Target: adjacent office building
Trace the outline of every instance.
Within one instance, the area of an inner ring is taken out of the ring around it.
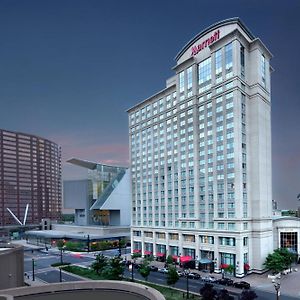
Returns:
[[[56,220],[60,217],[61,203],[61,148],[55,143],[46,139],[37,136],[24,133],[8,131],[0,129],[0,226],[12,225],[39,224],[42,218],[48,218]]]
[[[224,265],[232,265],[236,276],[242,277],[246,271],[261,272],[266,255],[273,251],[272,218],[271,151],[271,123],[270,116],[271,102],[270,93],[271,53],[259,38],[254,36],[239,18],[232,18],[214,24],[202,31],[186,44],[176,56],[175,75],[166,81],[166,88],[128,110],[132,185],[132,245],[133,251],[156,256],[172,255],[180,258],[182,262],[192,259],[204,264],[209,263],[218,273]]]

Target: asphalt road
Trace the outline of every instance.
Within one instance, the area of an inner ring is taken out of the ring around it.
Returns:
[[[45,282],[51,283],[60,282],[60,277],[59,270],[50,266],[54,263],[60,262],[60,256],[59,252],[46,254],[40,251],[34,251],[34,254],[26,250],[24,260],[24,271],[32,278],[32,257],[35,262],[35,277],[36,277]],[[76,254],[64,253],[63,256],[63,261],[83,266],[89,266],[94,261],[93,257],[80,256]],[[166,275],[158,272],[151,272],[148,278],[148,281],[162,285],[166,285]],[[258,300],[269,300],[276,299],[275,293],[271,293],[253,288],[258,296]],[[192,292],[199,293],[199,289],[204,285],[201,281],[196,279],[189,279],[189,291]],[[81,279],[76,276],[63,272],[62,273],[62,281],[80,281]],[[174,287],[184,290],[187,288],[187,282],[186,278],[180,278]],[[111,257],[117,254],[117,250],[109,250],[101,252],[105,255]],[[280,300],[295,300],[299,298],[284,295],[280,295]],[[140,280],[144,280],[135,268],[134,271],[134,278]],[[126,267],[124,274],[125,277],[131,278],[131,272]],[[241,294],[242,290],[234,288],[228,288],[237,294]],[[215,284],[215,289],[219,290],[225,287],[223,286]]]
[[[151,282],[163,285],[167,285],[166,280],[166,275],[158,272],[151,272],[148,278],[148,281]],[[256,293],[259,297],[256,299],[263,300],[272,300],[272,299],[276,300],[276,294],[252,288]],[[199,280],[195,279],[189,279],[189,291],[199,293],[200,288],[205,284]],[[181,277],[175,285],[175,287],[186,291],[187,287],[187,282],[186,278]],[[293,297],[284,295],[280,295],[280,300],[295,300],[299,298]],[[229,287],[228,290],[233,291],[236,295],[240,294],[243,290],[237,288]],[[134,278],[141,280],[144,280],[142,276],[134,269]],[[217,291],[228,287],[222,285],[214,284],[214,287]],[[124,276],[131,278],[131,272],[125,270]],[[237,295],[235,299],[238,299]]]

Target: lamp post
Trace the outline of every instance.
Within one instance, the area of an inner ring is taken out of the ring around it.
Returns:
[[[35,281],[35,262],[33,257],[32,260],[32,281]]]
[[[135,258],[131,263],[131,265],[129,265],[129,271],[130,269],[131,267],[131,281],[134,282],[134,272]]]
[[[62,282],[62,270],[60,266],[59,269],[59,278],[60,280],[58,281]]]
[[[190,271],[188,268],[188,271],[187,269],[185,273],[186,277],[186,285],[187,295],[187,299],[189,299],[189,277]]]
[[[280,292],[280,282],[278,282],[273,279],[272,282],[274,286],[276,293],[276,300],[279,300]]]
[[[90,236],[88,233],[87,238],[87,249],[89,253],[90,251]]]

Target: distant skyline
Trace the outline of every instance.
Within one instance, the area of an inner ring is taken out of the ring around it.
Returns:
[[[62,146],[64,177],[74,176],[73,169],[66,165],[65,161],[73,157],[110,164],[129,166],[128,143],[128,120],[126,110],[130,107],[164,88],[166,79],[174,75],[172,68],[175,64],[174,57],[187,42],[206,27],[218,21],[233,17],[240,17],[253,34],[261,39],[274,56],[271,62],[274,69],[272,76],[272,121],[273,199],[278,202],[280,208],[296,208],[300,203],[297,199],[300,189],[300,127],[299,123],[300,103],[300,90],[299,79],[300,61],[297,55],[300,47],[299,31],[300,25],[300,4],[299,0],[279,1],[229,1],[163,0],[142,1],[54,0],[49,1],[37,0],[0,0],[0,128],[35,134],[54,141]]]

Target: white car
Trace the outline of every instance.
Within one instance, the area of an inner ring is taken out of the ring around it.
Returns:
[[[158,272],[166,274],[167,272],[168,274],[168,269],[166,268],[160,268],[159,267]]]
[[[212,276],[204,276],[206,277],[202,277],[202,281],[209,283],[214,283],[218,280],[214,277]]]

